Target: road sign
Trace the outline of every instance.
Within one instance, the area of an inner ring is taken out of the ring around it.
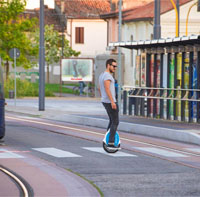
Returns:
[[[15,86],[14,84],[15,88],[15,107],[16,105],[16,94],[17,90],[16,77],[16,60],[20,55],[20,50],[16,48],[13,48],[9,50],[9,54],[12,59],[14,59],[14,63],[15,73],[15,78],[14,82],[15,80]]]
[[[20,55],[20,50],[17,48],[13,48],[9,50],[9,53],[10,57],[14,59],[14,55],[15,55],[14,53],[16,53],[16,58],[18,58]],[[15,51],[16,51],[17,52],[15,52]]]

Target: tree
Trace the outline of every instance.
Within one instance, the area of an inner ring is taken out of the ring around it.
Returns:
[[[62,47],[62,37],[60,36],[58,31],[54,30],[54,25],[45,25],[45,31],[44,35],[45,43],[45,60],[47,67],[47,83],[49,83],[49,65],[55,63],[59,62],[59,61],[61,57]],[[69,41],[65,38],[64,39],[64,44],[63,53],[63,57],[67,58],[68,57],[77,56],[81,53],[79,52],[77,52],[70,47],[69,45]],[[39,29],[37,29],[36,32],[35,39],[38,46],[39,46]]]
[[[29,37],[29,32],[30,32],[36,27],[37,23],[38,20],[34,18],[32,19],[26,19],[20,15],[24,12],[26,4],[26,0],[0,0],[0,55],[2,59],[5,63],[6,71],[6,79],[8,79],[9,73],[9,61],[13,61],[9,56],[9,50],[13,48],[18,48],[20,51],[20,56],[17,60],[17,66],[22,66],[25,68],[30,68],[34,62],[31,62],[30,57],[32,56],[36,56],[38,52],[38,50],[37,46],[34,46],[31,41]]]

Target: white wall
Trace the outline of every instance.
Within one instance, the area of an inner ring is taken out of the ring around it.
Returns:
[[[41,7],[40,6],[40,0],[27,0],[26,10],[27,9],[33,9]],[[44,4],[46,5],[50,8],[54,9],[55,5],[55,4],[54,0],[44,0]]]
[[[175,10],[173,10],[171,11],[161,15],[161,37],[164,38],[171,37],[175,37],[176,35],[176,19]],[[189,15],[188,28],[188,36],[192,34],[200,35],[200,12],[197,12],[197,6],[195,5],[191,10]],[[186,20],[187,16],[190,6],[196,2],[196,0],[194,0],[184,5],[180,6],[180,32],[179,36],[183,36],[186,35]]]
[[[104,20],[96,19],[89,20],[83,19],[72,19],[72,25],[70,20],[69,19],[67,25],[68,33],[69,34],[73,34],[72,35],[70,38],[69,35],[68,35],[67,39],[69,40],[72,39],[71,44],[72,42],[72,48],[77,51],[81,51],[81,56],[94,56],[98,54],[104,53],[106,49],[107,43],[107,24]],[[76,44],[75,41],[75,28],[77,27],[84,27],[84,44]]]
[[[142,40],[146,40],[151,39],[151,35],[153,32],[153,27],[151,23],[149,22],[141,21],[143,22],[137,22],[125,23],[122,27],[122,41],[131,41],[131,35],[133,36],[133,40],[137,41]],[[135,56],[137,55],[137,51],[135,50],[126,49],[122,48],[122,52],[125,56],[124,78],[124,85],[130,86],[134,86],[135,84],[135,75],[136,77],[135,68],[135,63],[136,59]]]

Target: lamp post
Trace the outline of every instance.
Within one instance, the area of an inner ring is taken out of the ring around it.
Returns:
[[[178,17],[178,36],[179,38],[180,26],[180,11],[179,0],[176,0],[176,5]]]
[[[45,57],[44,40],[44,0],[40,0],[40,39],[39,56],[39,111],[44,111],[45,109]]]
[[[121,49],[122,48],[118,47],[118,98],[119,112],[120,115],[121,111],[121,85],[122,87],[121,80]],[[118,8],[119,12],[118,29],[118,42],[122,41],[121,40],[121,31],[122,17],[122,13],[121,9],[122,5],[122,0],[119,0],[119,10]]]
[[[155,39],[159,39],[161,37],[161,33],[160,18],[160,0],[155,0],[154,3],[154,27],[153,31],[154,30],[153,34],[153,38]]]
[[[170,0],[175,10],[176,16],[176,37],[180,36],[179,35],[179,29],[178,31],[179,25],[179,20],[177,7],[174,2],[174,0]]]

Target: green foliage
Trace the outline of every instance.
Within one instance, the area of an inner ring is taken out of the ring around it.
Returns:
[[[73,89],[72,91],[73,87],[71,88],[67,88],[62,86],[61,88],[60,84],[46,84],[45,87],[45,89],[47,89],[52,92],[56,93],[60,93],[60,91],[63,93],[69,94],[73,94]]]
[[[37,83],[32,83],[26,80],[22,80],[18,79],[16,80],[17,86],[17,98],[24,97],[35,97],[39,95],[39,84]],[[45,84],[45,96],[54,96],[54,93],[60,93],[60,84]],[[5,98],[8,98],[9,96],[9,91],[12,90],[14,91],[14,80],[12,79],[7,79],[4,84]],[[62,93],[64,93],[73,94],[73,90],[70,88],[61,87],[63,88],[61,89]]]
[[[55,63],[59,62],[62,55],[62,38],[59,34],[59,32],[54,29],[54,25],[45,25],[45,31],[44,35],[45,43],[45,61],[47,65],[47,83],[49,83],[49,65]],[[77,52],[70,47],[69,45],[69,41],[65,38],[64,39],[64,44],[63,53],[63,57],[67,58],[68,57],[77,56],[81,53],[79,52]],[[39,32],[39,28],[36,29],[34,37],[35,43],[35,45],[39,47],[39,39],[40,41]]]
[[[59,62],[61,56],[62,48],[62,38],[59,34],[59,32],[54,29],[54,25],[45,25],[45,36],[44,34],[45,42],[45,61],[48,65],[50,64]],[[64,39],[64,46],[63,55],[65,58],[74,56],[78,56],[80,53],[81,52],[77,52],[70,47],[69,45],[69,41],[65,38]],[[39,46],[39,28],[38,28],[35,33],[35,40],[37,45]]]
[[[38,52],[38,50],[37,46],[32,45],[32,43],[27,32],[30,32],[34,30],[38,22],[39,21],[35,18],[31,19],[27,19],[23,18],[21,14],[25,11],[26,0],[0,0],[0,55],[2,59],[6,62],[7,69],[6,70],[6,76],[8,76],[9,69],[8,66],[8,61],[13,61],[9,56],[9,50],[13,48],[18,48],[20,51],[20,56],[17,60],[17,66],[22,66],[25,68],[30,68],[31,66],[30,56],[36,56]]]
[[[64,47],[63,54],[63,58],[68,58],[74,56],[76,57],[80,55],[80,54],[79,50],[78,52],[72,49],[69,45],[69,41],[66,39],[64,39]]]
[[[22,80],[18,79],[16,80],[17,88],[17,98],[22,97],[26,97],[24,96],[31,97],[38,96],[39,94],[39,87],[38,83],[32,83],[26,80]],[[5,98],[8,98],[9,96],[9,92],[10,90],[14,90],[14,80],[10,79],[7,79],[4,84]],[[54,96],[52,92],[48,89],[45,89],[45,96]]]

